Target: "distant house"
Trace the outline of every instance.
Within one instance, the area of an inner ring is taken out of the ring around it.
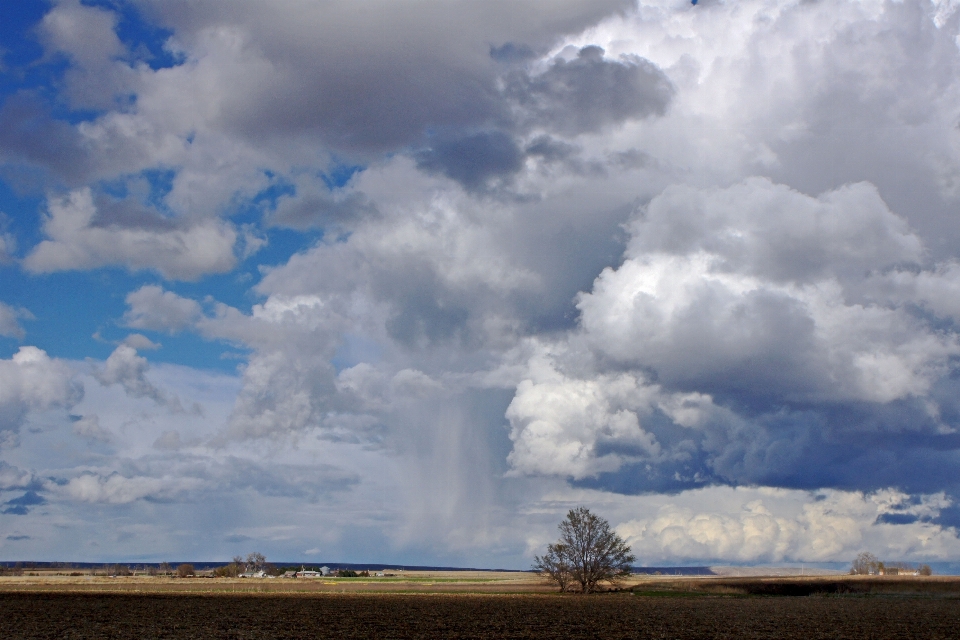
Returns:
[[[266,577],[266,572],[262,571],[250,572],[245,572],[240,574],[239,577],[244,578],[262,578]]]

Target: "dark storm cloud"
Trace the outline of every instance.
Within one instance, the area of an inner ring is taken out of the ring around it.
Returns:
[[[604,49],[593,45],[581,48],[573,60],[556,59],[545,72],[535,75],[516,73],[508,77],[506,95],[526,111],[526,122],[528,126],[547,129],[570,135],[597,131],[605,127],[629,120],[664,114],[674,94],[674,89],[669,79],[654,63],[636,56],[626,56],[618,60],[604,59]]]
[[[515,63],[527,61],[536,57],[536,52],[528,46],[523,44],[509,42],[497,47],[491,45],[490,52],[491,58],[501,63]]]
[[[807,490],[822,488],[869,492],[891,487],[910,494],[930,494],[942,491],[960,497],[960,484],[954,472],[960,462],[960,436],[956,433],[940,433],[920,402],[904,401],[887,406],[864,403],[853,409],[849,406],[799,408],[714,421],[695,431],[678,426],[662,415],[646,417],[642,426],[656,437],[666,454],[658,464],[640,463],[624,464],[620,469],[573,481],[573,485],[628,494],[675,493],[703,485],[755,485]],[[616,452],[616,448],[597,448],[596,455]]]
[[[459,292],[450,290],[441,280],[429,264],[415,264],[411,261],[397,271],[380,273],[376,285],[393,300],[393,312],[385,326],[391,337],[408,347],[423,346],[458,339],[463,342],[471,342],[469,301]]]
[[[507,72],[503,98],[506,129],[466,134],[447,133],[436,137],[427,148],[415,153],[419,169],[444,174],[472,191],[482,191],[494,181],[508,179],[523,168],[525,156],[535,156],[552,163],[575,155],[575,146],[547,135],[538,136],[522,150],[515,136],[530,131],[544,130],[568,136],[597,131],[629,120],[664,115],[674,93],[673,86],[663,72],[651,62],[635,56],[625,57],[618,61],[605,59],[603,48],[588,45],[580,50],[571,62],[557,57],[543,73],[533,73],[528,69],[512,69]],[[499,60],[505,58],[511,61],[520,54],[513,48],[493,50],[492,55]],[[582,174],[587,168],[574,164],[570,168]]]
[[[622,0],[585,1],[579,0],[456,4],[434,1],[412,3],[370,2],[359,8],[354,2],[332,2],[314,6],[302,6],[299,12],[278,12],[272,2],[248,2],[241,5],[208,5],[182,1],[158,2],[145,0],[140,3],[150,16],[176,30],[178,41],[191,46],[211,37],[217,28],[234,31],[237,57],[260,58],[264,64],[223,97],[222,123],[255,139],[312,132],[333,148],[356,153],[383,152],[417,142],[429,127],[474,128],[504,117],[504,104],[496,88],[497,64],[490,51],[545,51],[563,34],[576,32],[606,16],[626,9],[633,3]]]
[[[429,148],[415,154],[418,168],[431,172],[442,173],[471,190],[480,190],[492,179],[509,176],[520,170],[523,165],[523,153],[511,136],[499,131],[477,133],[460,137],[437,139]]]

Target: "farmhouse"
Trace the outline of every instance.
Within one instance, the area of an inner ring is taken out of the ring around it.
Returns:
[[[268,576],[263,570],[259,570],[261,571],[245,572],[240,574],[239,577],[244,578],[263,578]]]
[[[322,574],[316,571],[312,570],[302,570],[295,573],[295,578],[318,578],[322,576]]]

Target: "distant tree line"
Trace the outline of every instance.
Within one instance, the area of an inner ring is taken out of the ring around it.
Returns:
[[[231,563],[218,568],[214,570],[214,577],[238,577],[246,573],[256,573],[261,571],[273,575],[276,571],[272,565],[268,563],[264,555],[258,552],[252,552],[245,558],[239,555],[235,556]]]
[[[932,569],[929,564],[923,564],[917,565],[901,562],[886,562],[880,561],[872,552],[864,551],[857,555],[857,556],[851,564],[850,575],[878,575],[887,573],[894,569],[898,573],[917,573],[922,576],[929,576],[933,574]]]

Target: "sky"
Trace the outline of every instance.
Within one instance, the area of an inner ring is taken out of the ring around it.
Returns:
[[[528,568],[570,508],[583,505],[610,521],[644,565],[848,563],[862,550],[889,561],[960,564],[960,0],[482,0],[251,0],[241,3],[183,0],[23,0],[0,4],[0,559],[101,562],[217,561],[258,550],[270,560]]]

